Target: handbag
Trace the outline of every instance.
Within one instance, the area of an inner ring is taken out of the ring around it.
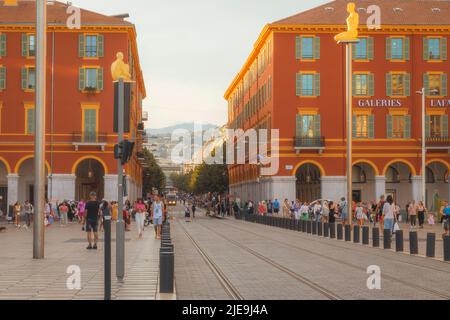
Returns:
[[[394,225],[394,233],[401,230],[398,223],[396,222]]]

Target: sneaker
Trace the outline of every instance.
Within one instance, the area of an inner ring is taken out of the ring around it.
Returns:
[[[93,244],[95,245],[92,247],[92,249],[97,250],[98,248],[97,249],[97,244]]]
[[[90,250],[94,248],[90,245],[85,249]]]

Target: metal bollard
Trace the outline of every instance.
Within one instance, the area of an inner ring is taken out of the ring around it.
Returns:
[[[360,241],[360,227],[359,225],[355,225],[353,229],[353,241],[354,243],[358,243],[359,245]]]
[[[324,230],[323,235],[325,238],[329,237],[329,229],[330,231],[329,227],[329,223],[325,223],[324,226]]]
[[[396,252],[403,252],[404,250],[404,246],[403,231],[401,230],[397,230],[395,234],[396,246]]]
[[[343,240],[343,226],[342,224],[338,224],[337,227],[337,239],[339,240]]]
[[[317,222],[313,221],[312,224],[312,233],[313,235],[317,235],[317,231],[318,225],[317,227]]]
[[[351,226],[349,225],[345,225],[345,241],[350,242],[351,240]]]
[[[301,226],[300,221],[296,220],[295,220],[296,226],[296,231],[299,232],[301,231]]]
[[[369,245],[369,232],[370,230],[368,226],[363,226],[362,231],[362,239],[363,245]]]
[[[305,233],[306,233],[307,229],[306,225],[306,221],[304,220],[299,220],[301,224],[301,229],[302,229],[301,231]]]
[[[373,247],[377,248],[380,247],[380,231],[378,227],[372,229],[372,237]]]
[[[323,223],[321,222],[319,222],[317,226],[317,235],[319,236],[323,236]]]
[[[160,293],[174,293],[174,252],[160,252]]]
[[[307,229],[307,233],[310,234],[312,233],[312,223],[309,219],[307,222],[306,220]]]
[[[410,252],[411,255],[416,255],[419,253],[418,246],[418,233],[415,231],[411,231],[409,234]]]
[[[387,229],[384,229],[383,233],[384,249],[391,249],[391,230]]]
[[[444,261],[450,261],[450,237],[445,235],[443,243],[444,253]]]
[[[330,223],[328,228],[329,230],[329,234],[331,239],[335,239],[336,237],[336,228],[335,223]]]
[[[296,229],[295,224],[296,226],[296,221],[295,219],[291,219],[290,224],[290,230],[294,230]]]
[[[436,237],[435,233],[427,233],[427,245],[426,256],[430,258],[434,258],[435,256],[435,245]]]

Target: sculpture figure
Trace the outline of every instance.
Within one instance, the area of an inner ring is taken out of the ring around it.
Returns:
[[[357,41],[358,33],[359,19],[359,15],[355,10],[355,5],[353,2],[349,2],[347,6],[347,11],[349,14],[348,18],[346,19],[347,23],[347,31],[339,34],[334,37],[335,41],[340,42],[350,42]]]
[[[125,81],[131,81],[131,77],[129,65],[124,63],[123,58],[124,60],[124,56],[122,52],[118,52],[116,55],[117,59],[116,60],[111,66],[111,70],[113,81],[117,81],[122,78]]]

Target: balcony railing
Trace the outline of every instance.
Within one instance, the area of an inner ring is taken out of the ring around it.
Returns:
[[[100,146],[103,152],[107,143],[107,134],[105,133],[93,132],[74,132],[72,135],[72,143],[75,147],[75,150],[78,151],[80,146]]]
[[[449,137],[435,136],[431,136],[426,138],[426,144],[427,148],[434,149],[450,149],[450,139]]]
[[[325,149],[325,137],[294,137],[294,147],[297,151],[298,152],[303,149],[318,150],[321,152]]]

